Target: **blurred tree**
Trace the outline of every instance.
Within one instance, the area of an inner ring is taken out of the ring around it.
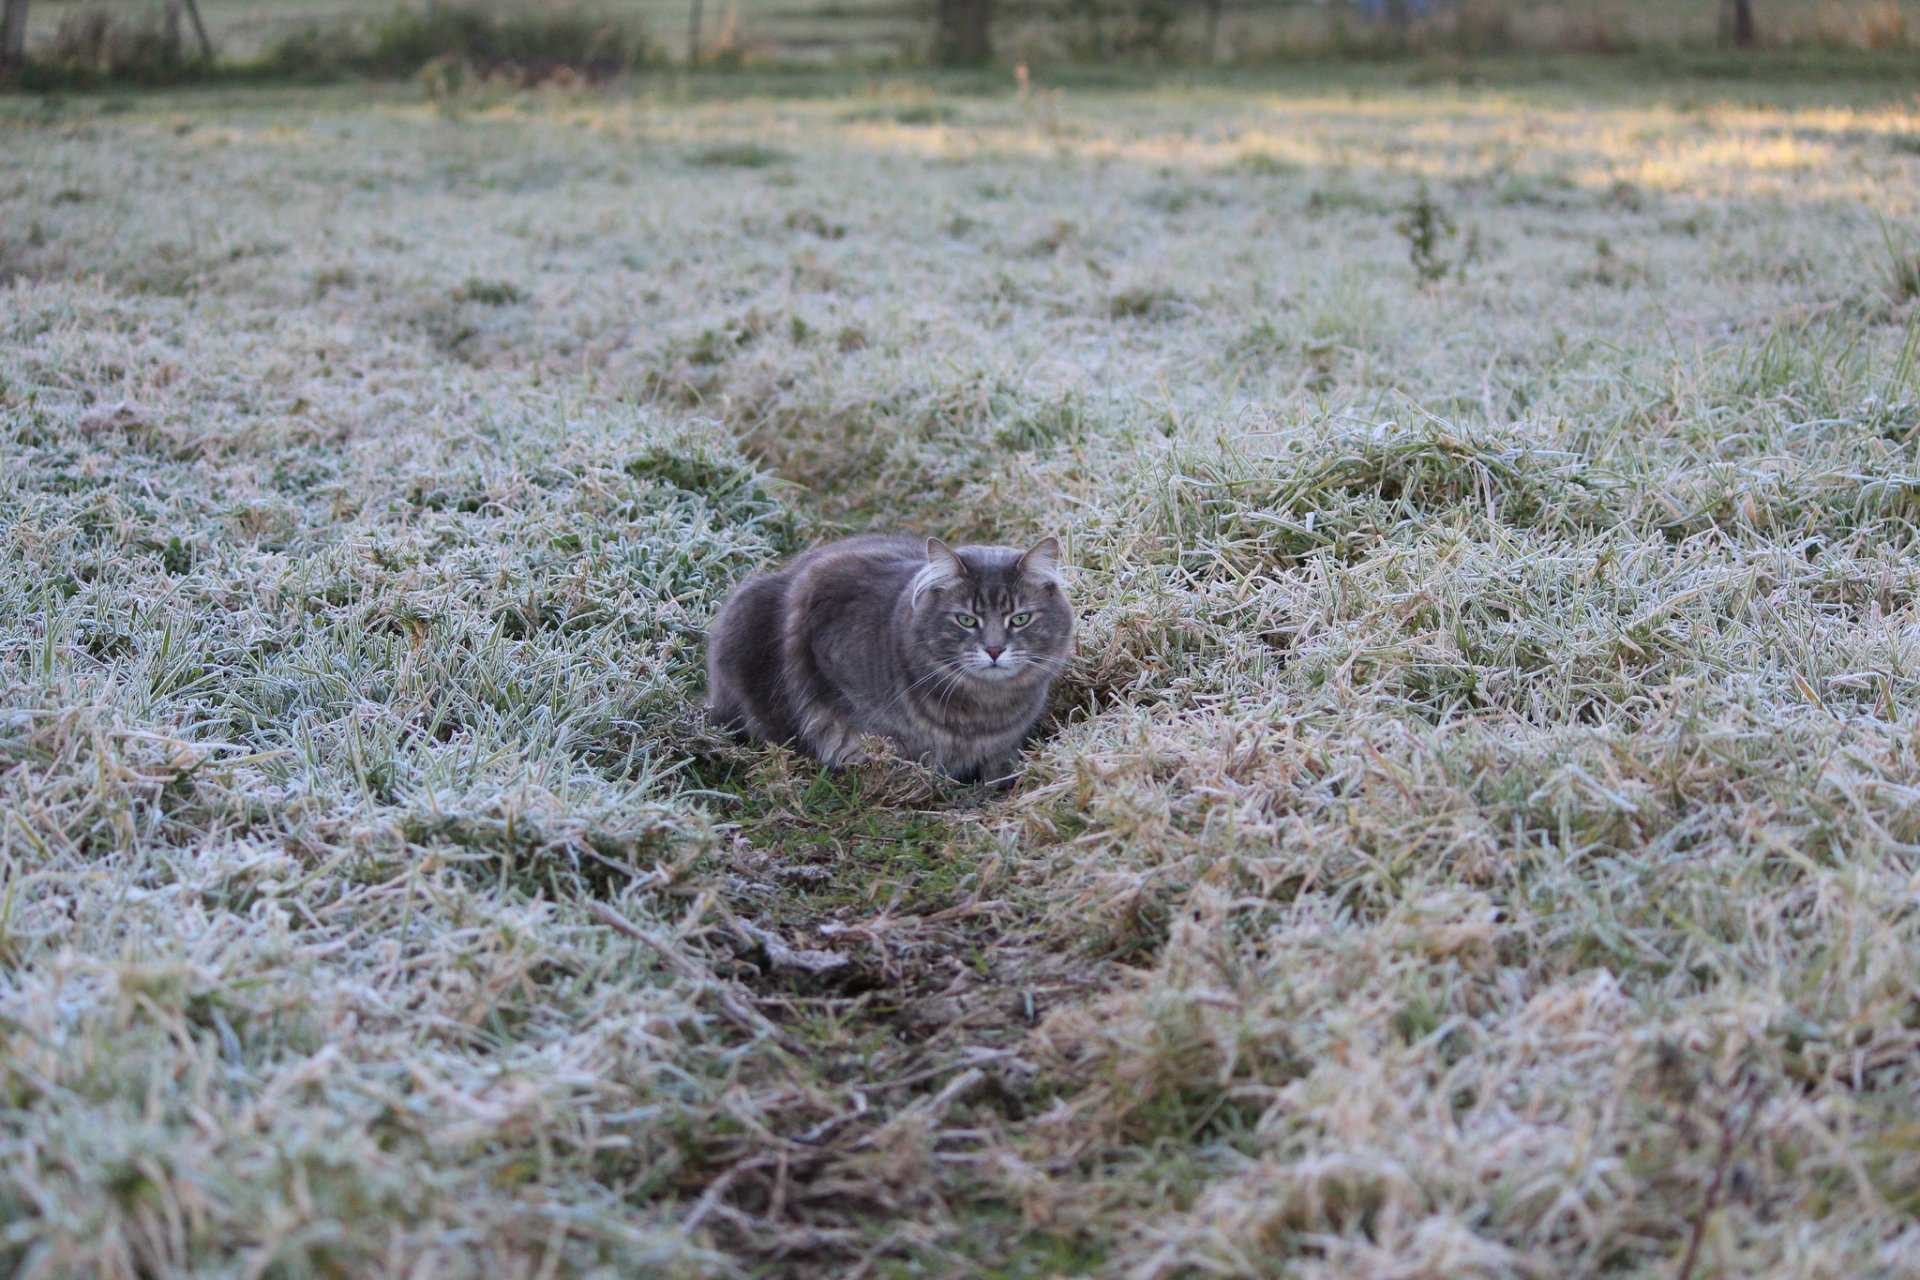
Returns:
[[[691,0],[686,60],[689,67],[697,66],[699,60],[702,22],[702,0]]]
[[[945,66],[978,66],[987,64],[992,60],[991,24],[991,0],[937,0],[936,27],[934,54],[936,62]]]
[[[24,64],[26,30],[29,0],[4,0],[4,9],[0,13],[0,68],[13,69]]]

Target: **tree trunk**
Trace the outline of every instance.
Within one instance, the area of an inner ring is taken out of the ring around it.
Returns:
[[[1756,42],[1757,36],[1751,0],[1726,0],[1723,19],[1727,35],[1734,47],[1742,49],[1752,48]]]
[[[1218,32],[1223,0],[1206,0],[1206,15],[1204,41],[1204,61],[1210,64],[1218,60]]]
[[[25,42],[29,0],[4,0],[4,9],[0,13],[0,69],[17,69],[25,64]]]
[[[700,56],[700,49],[702,34],[702,0],[691,0],[687,49],[687,66],[692,67],[697,66]]]
[[[934,52],[936,62],[944,66],[982,66],[992,61],[992,48],[990,31],[991,0],[937,0],[937,27]]]
[[[197,0],[184,0],[184,7],[193,27],[203,60],[210,64],[214,59],[214,49],[207,29],[202,19]]]

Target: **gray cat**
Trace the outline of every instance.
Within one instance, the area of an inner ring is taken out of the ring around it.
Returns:
[[[832,767],[854,760],[860,734],[884,735],[909,755],[942,768],[962,781],[1004,781],[1070,651],[1074,619],[1060,576],[1060,543],[1048,536],[1026,551],[990,546],[949,547],[940,541],[864,535],[809,550],[784,568],[751,577],[730,593],[708,634],[708,683],[713,722],[763,741],[791,744]]]

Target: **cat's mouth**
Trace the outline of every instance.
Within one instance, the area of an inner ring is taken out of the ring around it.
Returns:
[[[1033,665],[1025,658],[1004,655],[997,661],[978,656],[969,663],[968,673],[975,678],[991,681],[1002,681],[1028,672]]]

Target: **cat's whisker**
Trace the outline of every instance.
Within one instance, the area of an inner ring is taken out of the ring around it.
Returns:
[[[890,710],[923,685],[937,677],[947,673],[948,669],[957,670],[964,670],[964,659],[944,659],[937,662],[929,672],[905,687],[892,699],[881,707],[880,712]]]
[[[944,710],[949,704],[952,696],[961,686],[966,676],[965,665],[959,665],[949,672],[947,680],[938,687],[933,695]]]

